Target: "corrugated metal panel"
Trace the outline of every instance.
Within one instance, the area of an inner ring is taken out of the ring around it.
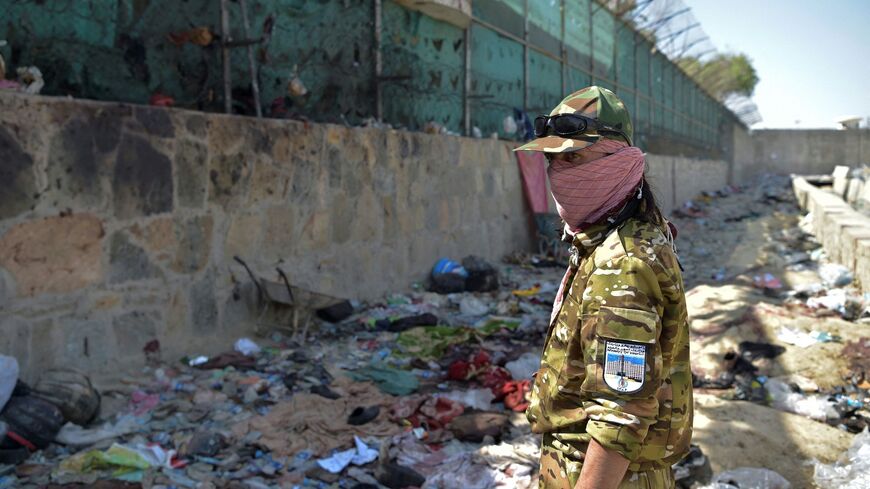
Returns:
[[[531,52],[529,56],[529,105],[526,110],[533,115],[547,113],[564,98],[561,83],[561,63],[537,52]]]
[[[593,44],[594,72],[595,76],[605,77],[608,80],[615,80],[614,54],[615,34],[615,20],[613,14],[603,6],[596,3],[592,5]]]
[[[635,66],[634,47],[635,33],[627,26],[621,23],[617,23],[617,45],[616,50],[617,54],[616,81],[623,86],[634,87]]]
[[[565,0],[565,41],[568,51],[567,56],[568,62],[576,66],[587,69],[591,67],[592,46],[591,45],[590,0]]]
[[[486,136],[496,131],[501,137],[514,138],[514,134],[506,134],[503,129],[502,119],[513,113],[513,108],[521,106],[523,101],[523,47],[521,43],[514,41],[478,24],[473,24],[471,30],[471,115],[472,125],[477,126]]]
[[[536,0],[528,2],[529,36],[529,42],[553,54],[558,56],[560,48],[562,27],[561,0]]]

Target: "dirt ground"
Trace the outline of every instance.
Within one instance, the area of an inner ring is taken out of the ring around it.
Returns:
[[[870,335],[870,325],[847,321],[837,317],[823,317],[783,299],[787,290],[821,280],[813,268],[792,270],[786,268],[790,251],[780,243],[796,228],[801,215],[794,203],[760,198],[761,189],[751,188],[744,192],[713,200],[705,208],[707,215],[674,219],[680,230],[680,255],[686,270],[687,300],[691,322],[693,371],[717,372],[726,368],[725,353],[737,350],[741,341],[763,342],[785,347],[785,352],[775,358],[756,361],[760,375],[771,377],[798,375],[810,380],[824,390],[844,385],[849,372],[847,360],[840,354],[845,342]],[[774,470],[789,480],[794,488],[816,487],[812,480],[813,458],[828,463],[835,461],[849,446],[854,435],[840,428],[752,402],[729,400],[729,391],[696,388],[694,440],[709,458],[714,472],[741,467],[762,467]],[[843,338],[838,342],[817,343],[804,348],[781,341],[777,335],[784,326],[801,332],[824,331]],[[752,285],[756,277],[768,272],[782,281],[782,289],[768,292]],[[808,249],[819,246],[811,241],[802,245]]]

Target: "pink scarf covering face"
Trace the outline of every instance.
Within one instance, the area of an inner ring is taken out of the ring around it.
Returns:
[[[574,234],[585,226],[597,223],[610,213],[618,210],[618,206],[625,203],[629,196],[637,190],[642,180],[645,160],[641,150],[624,142],[607,139],[602,139],[585,149],[608,153],[608,155],[584,164],[570,163],[553,159],[548,169],[551,191],[556,204],[558,213],[565,222],[569,231]]]

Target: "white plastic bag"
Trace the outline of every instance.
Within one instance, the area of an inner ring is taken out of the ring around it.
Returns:
[[[247,356],[250,356],[259,353],[261,350],[259,346],[255,342],[248,338],[240,338],[235,344],[235,350]]]
[[[848,285],[853,281],[853,277],[852,273],[848,267],[834,263],[830,263],[819,266],[819,275],[825,283],[830,287],[842,287]]]
[[[11,396],[17,382],[19,374],[19,366],[16,358],[4,355],[0,355],[0,412],[3,409]]]
[[[506,363],[505,367],[511,374],[513,379],[520,380],[530,379],[535,372],[539,369],[541,360],[540,356],[533,353],[525,353],[516,360]]]
[[[447,398],[468,407],[484,411],[488,411],[493,409],[491,405],[495,398],[490,389],[471,389],[466,391],[456,390],[446,393],[437,394],[437,397]]]
[[[827,419],[837,419],[839,415],[835,408],[836,403],[828,400],[826,397],[818,395],[805,395],[798,393],[792,391],[789,385],[776,379],[769,379],[764,385],[770,397],[771,403],[774,408],[808,417],[815,420],[824,421]]]
[[[773,470],[762,468],[743,467],[720,473],[713,478],[713,483],[730,484],[742,489],[790,489],[791,485],[789,481]]]

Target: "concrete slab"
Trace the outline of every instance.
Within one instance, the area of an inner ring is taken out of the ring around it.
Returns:
[[[848,188],[846,192],[846,199],[847,203],[852,204],[856,203],[860,194],[863,190],[864,185],[864,181],[859,178],[853,178],[849,180]]]
[[[833,188],[835,193],[839,196],[844,197],[848,184],[848,176],[850,170],[848,166],[837,165],[832,173],[834,180]]]

